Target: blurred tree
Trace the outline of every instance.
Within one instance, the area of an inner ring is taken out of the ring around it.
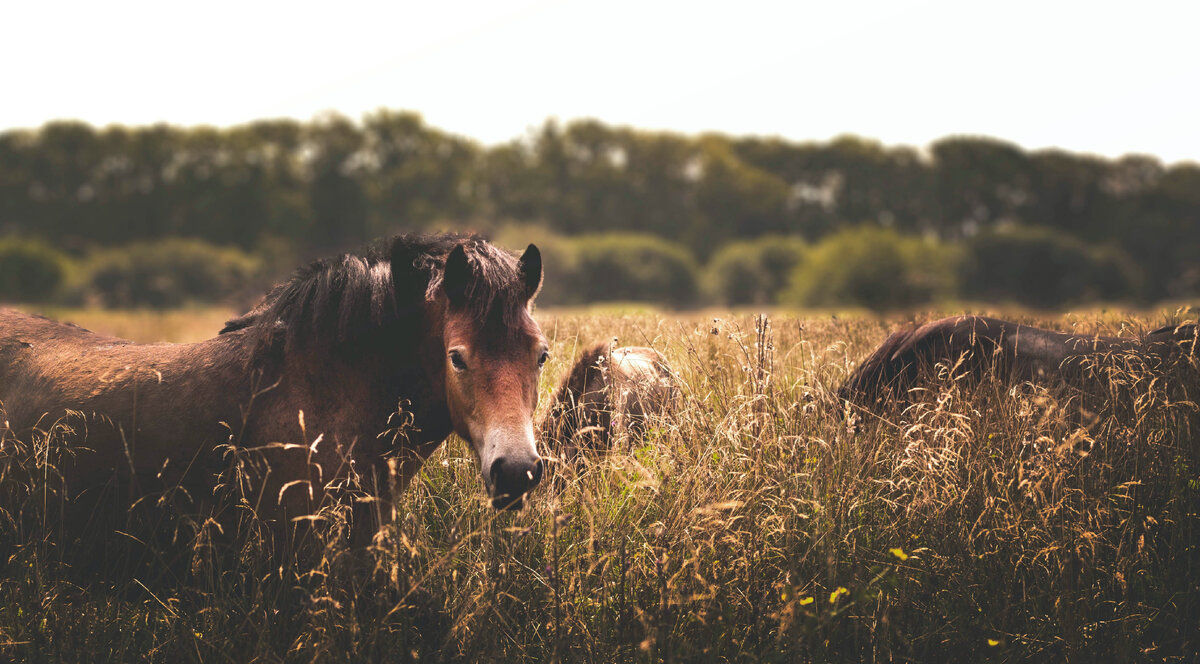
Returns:
[[[529,244],[536,244],[542,255],[544,276],[543,285],[536,302],[540,306],[550,306],[581,303],[583,300],[577,290],[576,284],[582,279],[598,275],[581,275],[579,267],[575,241],[540,225],[515,222],[500,224],[497,231],[491,238],[492,243],[518,254],[523,252]]]
[[[505,219],[545,220],[547,191],[541,184],[541,176],[536,157],[529,143],[524,141],[513,141],[493,148],[485,152],[482,161],[482,194],[487,200],[491,217]]]
[[[31,152],[37,145],[37,133],[29,131],[9,131],[0,133],[0,233],[28,232],[33,214],[31,173],[28,164],[32,160]]]
[[[936,141],[931,148],[934,161],[935,201],[938,208],[938,230],[944,238],[959,238],[1003,220],[1012,221],[1020,219],[1031,198],[1031,168],[1027,156],[1015,145],[994,139],[974,137],[952,137]]]
[[[788,185],[778,177],[747,164],[736,157],[725,139],[711,135],[701,140],[700,172],[696,186],[696,202],[703,216],[694,222],[684,237],[687,243],[702,257],[706,256],[722,243],[731,238],[760,236],[767,233],[785,233],[789,231],[787,208],[789,193]]]
[[[230,129],[231,138],[244,146],[244,159],[256,165],[261,171],[258,182],[263,190],[260,212],[265,217],[256,223],[254,232],[243,233],[236,243],[244,247],[250,246],[249,242],[258,242],[263,238],[251,236],[259,233],[274,237],[283,237],[298,240],[310,232],[313,223],[311,210],[307,204],[306,175],[301,154],[304,143],[305,127],[298,121],[286,119],[260,121]]]
[[[9,238],[0,240],[0,301],[13,302],[36,302],[45,301],[55,294],[62,285],[70,268],[70,261],[68,257],[38,240]]]
[[[364,135],[355,124],[346,118],[335,114],[329,114],[318,119],[306,127],[302,150],[310,173],[309,196],[313,219],[312,246],[340,248],[363,243],[368,239],[367,201],[362,180],[366,169],[370,166],[369,157],[364,151]]]
[[[904,230],[921,230],[928,226],[927,221],[932,215],[928,207],[931,192],[929,171],[915,151],[906,148],[886,149],[878,141],[870,141],[852,136],[841,136],[832,141],[824,151],[828,171],[837,174],[835,209],[841,219],[873,220],[878,224]]]
[[[877,310],[905,307],[951,296],[957,292],[956,268],[960,257],[952,248],[926,239],[901,236],[893,230],[862,226],[841,231],[824,239],[814,247],[793,274],[790,286],[781,296],[782,303],[797,306],[862,306]]]
[[[716,252],[710,260],[706,268],[707,290],[723,303],[732,305],[776,303],[779,295],[787,286],[792,275],[808,253],[806,243],[798,237],[768,235],[755,240],[729,243]]]
[[[136,242],[122,248],[102,250],[92,255],[86,262],[85,299],[96,300],[107,306],[126,307],[176,307],[193,302],[211,302],[230,296],[248,284],[259,268],[259,260],[236,249],[219,247],[200,240],[171,238],[152,242]]]
[[[697,183],[701,176],[701,156],[694,142],[680,135],[664,132],[629,132],[624,134],[625,171],[631,193],[629,220],[625,227],[656,235],[676,241],[681,239],[696,240],[696,232],[688,233],[699,223],[703,223],[695,192]],[[592,233],[605,229],[591,228]]]
[[[1137,296],[1142,278],[1127,256],[1115,249],[1099,250],[1070,235],[1044,228],[1011,226],[983,232],[969,239],[962,272],[963,291],[967,297],[994,301],[1012,300],[1033,306],[1050,307],[1090,300]]]
[[[798,232],[811,239],[827,233],[836,226],[837,189],[840,185],[840,175],[829,168],[821,157],[825,147],[815,143],[792,143],[779,138],[746,138],[730,140],[730,147],[737,158],[781,180],[788,188],[785,225],[790,232]]]
[[[1113,204],[1103,187],[1109,176],[1110,164],[1105,160],[1095,157],[1073,155],[1059,150],[1045,150],[1030,155],[1030,199],[1024,219],[1026,223],[1041,225],[1072,233],[1089,240],[1096,240],[1107,236],[1108,213]]]
[[[849,135],[822,143],[794,143],[778,138],[732,138],[714,133],[696,137],[610,126],[594,120],[547,122],[524,138],[491,149],[427,126],[418,114],[380,110],[357,122],[331,114],[307,122],[272,119],[231,128],[151,126],[94,128],[78,122],[50,122],[37,131],[0,131],[0,233],[35,236],[78,256],[92,248],[166,237],[192,237],[244,249],[291,244],[276,255],[323,253],[401,229],[452,226],[488,227],[500,220],[523,220],[565,237],[617,231],[650,234],[679,244],[702,259],[730,242],[776,234],[819,240],[850,221],[956,242],[987,230],[1015,224],[1066,233],[1092,246],[1120,246],[1144,272],[1147,297],[1188,296],[1200,289],[1200,221],[1196,165],[1163,166],[1156,158],[1132,155],[1114,161],[1048,149],[1028,154],[1008,142],[976,137],[949,137],[933,144],[928,155]]]
[[[571,242],[575,272],[566,277],[577,302],[614,301],[649,301],[678,306],[693,304],[698,291],[697,284],[698,269],[691,254],[681,246],[651,235],[627,233],[579,236]]]
[[[94,206],[95,189],[92,185],[92,175],[100,161],[101,154],[96,134],[88,124],[71,121],[47,123],[38,133],[36,149],[27,151],[23,166],[28,178],[29,217],[26,222],[35,226],[47,236],[66,239],[91,237],[99,232]]]
[[[1113,162],[1108,170],[1108,174],[1102,185],[1107,193],[1115,197],[1126,197],[1144,193],[1156,186],[1163,176],[1165,169],[1160,161],[1156,157],[1141,155],[1127,155]]]
[[[368,235],[379,235],[398,228],[413,228],[439,218],[464,219],[476,215],[482,208],[479,180],[481,151],[474,143],[427,128],[418,114],[381,110],[364,118],[364,147],[360,175],[368,193],[371,221]]]
[[[1111,238],[1129,254],[1146,275],[1148,298],[1195,297],[1200,291],[1200,164],[1181,164],[1166,170],[1152,187],[1135,195],[1123,198],[1118,206],[1117,219],[1121,222],[1114,225]]]

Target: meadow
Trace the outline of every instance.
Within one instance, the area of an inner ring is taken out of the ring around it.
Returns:
[[[1053,391],[1029,385],[959,385],[952,369],[909,407],[867,412],[840,403],[833,394],[849,371],[907,317],[726,313],[689,314],[548,310],[537,313],[553,351],[542,381],[543,408],[581,346],[608,339],[660,349],[677,372],[682,396],[674,414],[652,421],[644,440],[622,440],[606,455],[555,466],[519,513],[497,513],[486,502],[477,465],[463,442],[453,439],[435,454],[408,491],[385,506],[395,517],[365,551],[346,545],[346,506],[329,505],[310,520],[302,553],[272,551],[248,517],[239,531],[216,533],[213,521],[140,506],[140,517],[170,522],[175,541],[136,537],[122,527],[67,533],[58,519],[55,435],[0,443],[0,660],[97,662],[468,661],[498,662],[1197,661],[1200,646],[1200,366],[1164,376],[1119,358],[1106,366],[1103,395]],[[158,316],[56,310],[49,312],[95,329],[138,339],[188,341],[213,334],[228,311],[198,309]],[[1133,314],[1021,315],[1020,321],[1057,329],[1129,335],[1190,318],[1186,310]]]

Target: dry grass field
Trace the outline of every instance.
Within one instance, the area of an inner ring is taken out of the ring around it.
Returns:
[[[308,523],[300,553],[271,550],[249,516],[237,532],[221,532],[201,515],[173,515],[168,499],[135,509],[140,525],[64,529],[53,461],[65,453],[50,434],[36,441],[3,440],[0,460],[0,660],[113,662],[452,661],[492,662],[1197,661],[1200,655],[1200,367],[1159,375],[1119,357],[1104,365],[1104,394],[1050,391],[1032,386],[938,384],[910,407],[872,414],[848,408],[832,395],[848,372],[903,321],[834,316],[658,315],[651,313],[539,312],[553,354],[541,387],[547,398],[582,345],[615,337],[622,344],[655,346],[679,374],[682,397],[677,413],[652,422],[644,441],[619,441],[610,454],[556,467],[519,513],[496,513],[486,503],[476,463],[462,441],[450,440],[392,507],[396,519],[364,551],[345,544],[347,507],[330,504]],[[192,340],[215,332],[226,312],[197,311],[166,319],[54,311],[87,326],[140,339]],[[1020,319],[1046,327],[1128,335],[1189,318],[1184,312],[1147,315],[1095,314]]]

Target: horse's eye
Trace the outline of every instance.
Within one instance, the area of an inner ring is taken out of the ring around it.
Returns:
[[[549,351],[543,350],[538,358],[538,364],[539,368],[543,367],[548,360],[550,356]]]
[[[456,350],[449,351],[449,356],[452,366],[459,371],[463,371],[467,369],[467,365],[460,352]]]

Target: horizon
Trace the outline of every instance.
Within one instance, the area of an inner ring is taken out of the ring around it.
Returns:
[[[322,117],[335,116],[343,117],[362,127],[364,117],[375,112],[416,113],[427,127],[446,134],[474,142],[486,148],[492,148],[527,138],[550,122],[555,122],[561,127],[576,122],[596,121],[613,128],[649,133],[667,133],[690,137],[717,135],[736,140],[747,139],[778,140],[797,145],[826,145],[845,138],[880,144],[885,149],[909,148],[917,151],[924,158],[929,158],[929,147],[938,141],[953,138],[972,138],[1008,143],[1029,154],[1059,151],[1078,156],[1114,161],[1132,157],[1157,159],[1167,168],[1192,165],[1200,166],[1200,158],[1187,158],[1171,161],[1144,151],[1132,151],[1114,155],[1101,154],[1084,150],[1074,150],[1055,145],[1038,147],[1023,145],[1006,137],[977,133],[952,133],[937,137],[924,144],[885,141],[877,137],[846,131],[824,138],[794,138],[774,133],[736,133],[714,130],[687,132],[674,129],[643,127],[620,123],[609,123],[594,117],[581,117],[565,119],[550,116],[538,124],[531,124],[525,132],[512,138],[494,142],[486,142],[474,136],[430,123],[424,114],[412,109],[381,108],[353,116],[334,110],[321,111],[306,119],[285,116],[257,118],[229,124],[199,123],[187,124],[164,121],[140,124],[115,122],[104,124],[95,124],[79,118],[53,118],[36,127],[16,127],[0,129],[0,135],[7,132],[38,131],[50,124],[79,122],[101,131],[112,128],[134,129],[163,126],[185,130],[201,128],[212,128],[221,131],[230,130],[261,122],[292,121],[304,124],[319,121]]]
[[[25,26],[0,44],[9,90],[20,92],[19,102],[0,107],[0,130],[33,129],[56,120],[78,120],[98,127],[155,125],[230,127],[263,119],[286,118],[306,122],[328,111],[355,119],[380,108],[418,111],[430,126],[492,146],[521,138],[553,118],[565,124],[583,118],[645,131],[775,137],[791,142],[826,142],[842,134],[921,149],[946,136],[984,136],[1012,143],[1028,151],[1052,149],[1113,159],[1129,154],[1154,156],[1167,164],[1200,161],[1200,130],[1191,119],[1200,114],[1200,59],[1195,59],[1188,32],[1200,17],[1200,7],[1167,1],[1133,11],[1112,3],[1012,4],[1002,12],[933,0],[902,7],[876,1],[830,6],[754,2],[731,14],[716,5],[616,3],[599,10],[572,2],[528,0],[499,4],[472,0],[437,6],[352,2],[334,14],[322,15],[275,1],[244,7],[225,0],[196,9],[129,0],[112,5],[20,6],[11,24]]]

